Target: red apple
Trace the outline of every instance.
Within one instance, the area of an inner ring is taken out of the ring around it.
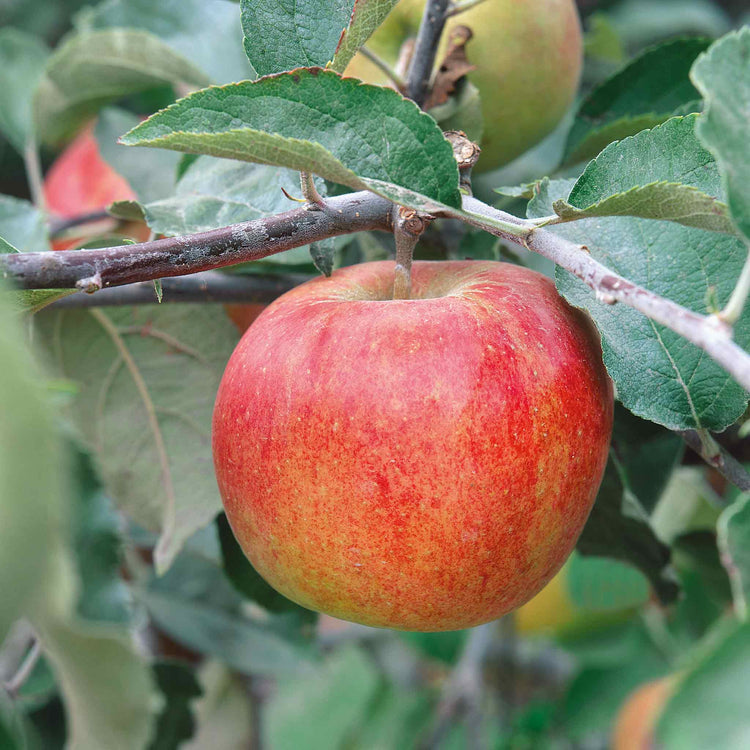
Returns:
[[[500,262],[416,262],[413,271],[413,299],[392,300],[393,262],[369,263],[347,268],[294,289],[270,305],[245,333],[229,362],[215,402],[213,443],[217,478],[230,524],[249,560],[273,587],[303,606],[363,624],[409,630],[435,631],[465,628],[495,619],[528,601],[558,571],[573,548],[593,504],[606,462],[612,424],[613,396],[595,332],[585,316],[564,302],[549,279],[529,270]]]

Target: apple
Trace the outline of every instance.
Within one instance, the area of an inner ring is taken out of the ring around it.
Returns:
[[[678,679],[673,675],[643,684],[631,693],[624,703],[617,716],[612,738],[612,750],[649,750],[655,747],[655,729],[663,709],[673,693]]]
[[[580,21],[574,0],[537,0],[533,3],[514,0],[486,0],[448,20],[437,60],[439,64],[446,47],[446,41],[454,28],[462,24],[471,28],[473,35],[466,48],[469,60],[478,68],[467,77],[479,89],[482,105],[483,136],[481,141],[482,153],[474,172],[489,171],[510,161],[540,141],[556,127],[571,104],[577,92],[582,64],[582,37]],[[417,34],[426,0],[402,0],[367,43],[367,47],[391,64],[395,64],[402,42]],[[351,62],[344,73],[370,83],[387,83],[388,79],[381,70],[360,53]]]
[[[506,263],[467,261],[414,263],[412,299],[393,300],[394,263],[385,261],[352,266],[303,284],[274,301],[247,330],[230,359],[217,394],[213,422],[213,450],[218,483],[229,523],[249,560],[273,587],[302,606],[366,625],[423,631],[459,630],[498,618],[529,600],[552,578],[570,554],[592,507],[606,462],[613,418],[613,388],[602,363],[599,340],[588,319],[561,299],[549,278]]]

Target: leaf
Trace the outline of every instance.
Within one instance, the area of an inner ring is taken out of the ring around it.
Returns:
[[[689,226],[730,234],[736,233],[726,205],[718,199],[721,187],[717,166],[710,154],[702,148],[694,133],[695,115],[685,117],[674,117],[661,125],[610,145],[589,164],[573,188],[567,201],[556,201],[553,206],[555,212],[565,220],[607,216],[634,216],[644,218],[670,220]]]
[[[122,561],[120,532],[120,521],[115,513],[109,498],[103,493],[88,456],[76,450],[71,457],[73,480],[71,484],[72,531],[73,537],[71,546],[80,583],[80,590],[77,605],[77,615],[89,621],[128,624],[133,616],[130,592],[119,574]]]
[[[72,136],[82,123],[104,106],[125,96],[166,85],[198,87],[206,85],[210,80],[187,59],[175,52],[157,37],[145,31],[119,29],[74,34],[68,37],[50,58],[34,97],[34,118],[40,137],[45,143],[56,144]]]
[[[645,519],[645,517],[638,519],[625,514],[626,489],[615,462],[610,458],[596,501],[576,548],[583,555],[610,558],[630,563],[643,572],[649,580],[657,595],[665,604],[675,600],[679,588],[666,576],[666,569],[670,559],[669,549],[659,541]]]
[[[294,205],[284,194],[284,190],[291,195],[300,194],[299,173],[270,166],[200,156],[187,168],[171,197],[145,205],[146,220],[154,233],[174,236],[202,232],[287,211]],[[295,265],[310,263],[309,247],[304,246],[273,255],[269,260],[276,263]],[[316,184],[320,193],[325,195],[325,182],[317,179]]]
[[[140,120],[137,116],[124,110],[109,106],[100,112],[95,128],[95,134],[101,156],[116,172],[124,178],[137,196],[140,203],[146,203],[166,198],[174,194],[175,189],[177,168],[181,155],[165,151],[155,151],[142,149],[129,149],[116,143],[119,136],[136,126]]]
[[[678,681],[676,689],[664,709],[656,729],[656,740],[665,747],[685,749],[720,748],[724,750],[744,750],[750,741],[750,694],[747,690],[747,666],[750,661],[750,622],[734,628],[716,643],[696,667]],[[710,715],[706,714],[710,706]]]
[[[253,567],[243,552],[236,540],[224,513],[217,515],[216,524],[221,546],[222,560],[224,572],[227,578],[239,593],[260,605],[267,610],[274,613],[291,612],[295,613],[302,619],[314,621],[316,614],[301,607],[272,588]]]
[[[750,115],[750,26],[728,35],[714,44],[709,50],[698,58],[692,70],[693,81],[706,100],[706,112],[699,118],[696,130],[699,138],[714,155],[718,161],[733,218],[746,238],[750,239],[750,153],[748,149],[748,119]]]
[[[347,28],[343,32],[330,67],[337,72],[342,73],[360,48],[381,24],[399,0],[355,0],[350,21]]]
[[[280,680],[278,694],[266,705],[265,720],[266,741],[269,747],[288,748],[304,747],[308,750],[323,750],[344,746],[348,734],[365,718],[368,705],[375,693],[379,680],[373,664],[357,647],[349,646],[332,653],[317,672],[304,680]]]
[[[255,77],[255,73],[249,65],[244,52],[236,2],[227,0],[120,0],[105,0],[93,8],[87,9],[77,16],[77,25],[80,30],[119,28],[139,29],[150,32],[209,76],[212,82],[223,83]]]
[[[66,511],[61,485],[63,480],[60,448],[48,394],[34,366],[19,325],[15,319],[6,293],[3,289],[0,293],[0,437],[0,590],[3,596],[0,611],[0,642],[4,639],[10,625],[25,612],[43,585],[53,559],[49,550]]]
[[[220,307],[200,305],[168,305],[101,311],[69,310],[39,315],[38,336],[61,376],[77,383],[80,391],[69,410],[94,457],[106,489],[121,510],[138,523],[161,534],[154,558],[158,571],[165,571],[187,537],[210,521],[221,507],[213,471],[210,435],[213,402],[223,370],[237,340],[236,329]]]
[[[205,89],[183,99],[140,124],[121,139],[125,145],[145,145],[281,166],[314,173],[354,189],[368,189],[400,204],[410,205],[412,198],[421,205],[425,197],[451,206],[460,207],[457,166],[450,146],[435,121],[395,91],[341,77],[330,71],[303,69],[255,81]]]
[[[164,705],[158,718],[154,737],[148,746],[148,750],[177,750],[183,742],[190,739],[195,733],[196,725],[191,705],[201,695],[202,691],[192,668],[180,663],[161,662],[154,665],[153,669],[158,687],[165,699]]]
[[[309,247],[312,260],[317,270],[322,274],[327,277],[331,276],[334,265],[334,255],[336,248],[335,242],[330,239],[319,242],[311,243]]]
[[[556,278],[558,289],[570,303],[589,312],[601,334],[605,366],[616,383],[619,400],[634,414],[672,429],[704,428],[719,431],[736,421],[745,409],[747,394],[723,369],[698,348],[670,330],[624,305],[608,305],[597,300],[590,288],[567,272],[558,268]],[[677,224],[625,217],[580,220],[548,230],[588,248],[594,258],[629,280],[696,312],[706,314],[706,300],[712,295],[721,302],[728,299],[745,261],[746,249],[739,239]],[[530,217],[548,216],[554,200],[567,194],[570,181],[544,182],[529,207]],[[750,312],[746,312],[734,329],[736,343],[745,348],[750,347]]]
[[[717,525],[718,543],[723,564],[727,571],[732,587],[735,611],[740,619],[747,621],[750,611],[748,604],[750,600],[750,495],[745,495],[723,511]]]
[[[236,670],[249,674],[288,675],[303,675],[310,672],[311,646],[302,639],[299,628],[285,619],[248,615],[244,600],[234,590],[216,565],[195,555],[183,553],[164,576],[151,578],[146,587],[138,590],[137,595],[159,627],[179,643],[199,653],[217,658]]]
[[[611,449],[617,460],[621,476],[626,483],[628,491],[634,495],[646,513],[651,514],[679,463],[685,451],[685,443],[680,436],[654,423],[638,418],[620,405],[616,403],[614,425]]]
[[[689,80],[690,67],[697,56],[709,46],[711,40],[691,38],[671,41],[647,50],[633,60],[623,69],[593,90],[580,106],[566,144],[564,162],[571,163],[590,158],[611,142],[654,126],[669,118],[676,108],[700,96]]]
[[[355,0],[278,0],[274,2],[257,3],[252,0],[240,0],[242,29],[244,33],[244,49],[253,67],[260,76],[287,71],[300,67],[324,67],[334,56],[343,30],[348,26]]]
[[[33,92],[41,76],[50,52],[43,40],[31,34],[12,28],[1,28],[0,33],[0,131],[21,155],[32,135],[33,130],[31,101]]]
[[[565,580],[570,599],[575,607],[594,612],[615,612],[640,606],[649,600],[650,586],[643,574],[629,565],[613,560],[595,557],[584,557],[574,553],[568,560]]]

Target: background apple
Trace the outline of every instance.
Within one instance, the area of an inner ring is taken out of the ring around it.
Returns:
[[[559,570],[575,544],[595,497],[607,457],[612,421],[612,392],[595,333],[585,317],[562,301],[549,278],[510,264],[467,262],[415,263],[413,300],[392,300],[393,262],[362,264],[304,284],[272,303],[248,330],[230,359],[218,394],[214,414],[214,455],[219,485],[230,524],[253,565],[275,588],[304,606],[368,625],[427,631],[461,629],[494,619],[528,601]]]
[[[673,675],[643,684],[631,694],[623,705],[617,717],[612,738],[612,750],[649,750],[655,746],[654,733],[661,712],[674,691],[676,679]]]
[[[515,0],[487,0],[449,20],[437,59],[439,63],[451,30],[460,24],[470,27],[474,35],[467,45],[468,58],[478,69],[467,76],[481,94],[483,125],[482,154],[475,171],[489,171],[510,161],[537,143],[555,128],[572,102],[577,90],[582,64],[582,36],[577,9],[573,0],[538,0],[534,3]],[[366,45],[391,64],[395,63],[402,43],[417,32],[425,2],[421,0],[402,0]],[[344,73],[371,83],[387,83],[388,79],[381,70],[360,53],[352,61]]]

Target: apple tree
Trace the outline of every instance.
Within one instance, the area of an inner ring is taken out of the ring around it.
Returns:
[[[180,748],[745,748],[750,742],[750,417],[750,26],[743,2],[715,1],[303,0],[294,3],[220,0],[64,0],[10,0],[0,16],[0,748]]]

